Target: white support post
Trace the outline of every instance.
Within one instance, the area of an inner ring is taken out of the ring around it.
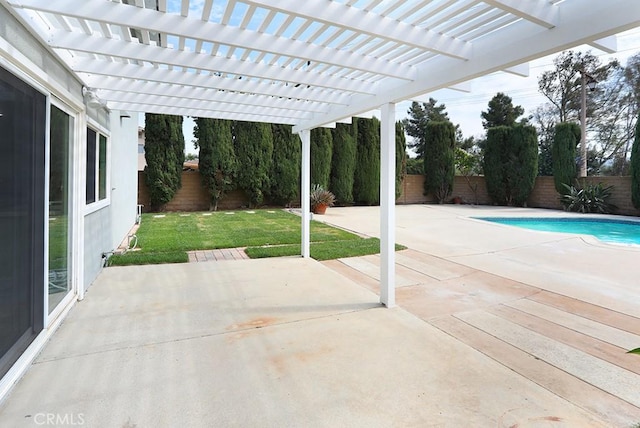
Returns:
[[[389,308],[395,306],[395,168],[395,104],[389,103],[381,107],[382,118],[381,123],[381,153],[380,186],[380,222],[381,232],[380,247],[381,257],[380,288],[380,302]]]
[[[301,253],[303,258],[310,258],[310,130],[301,130],[299,134],[302,144],[301,158],[302,162],[301,169],[301,217],[302,221],[301,230]]]

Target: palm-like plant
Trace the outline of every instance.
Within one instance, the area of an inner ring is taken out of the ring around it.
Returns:
[[[311,190],[310,197],[311,207],[312,211],[316,212],[317,208],[323,205],[327,207],[333,206],[335,202],[335,195],[331,192],[325,189],[319,184],[313,184]]]
[[[571,186],[561,183],[567,190],[566,194],[561,196],[561,201],[567,211],[587,213],[599,213],[604,214],[609,213],[616,209],[616,206],[608,202],[612,194],[613,186],[605,186],[601,183],[588,185],[583,188]]]

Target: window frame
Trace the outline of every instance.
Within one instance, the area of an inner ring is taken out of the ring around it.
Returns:
[[[109,206],[111,201],[111,164],[110,160],[111,156],[111,141],[109,132],[92,120],[87,120],[84,132],[85,145],[84,168],[85,174],[87,170],[87,149],[90,141],[86,141],[88,129],[92,130],[96,135],[95,141],[94,173],[94,183],[95,201],[87,203],[86,196],[86,186],[89,181],[86,176],[84,181],[85,185],[83,202],[85,207],[84,214],[89,214]],[[101,135],[106,140],[105,183],[105,197],[100,200],[100,145]]]

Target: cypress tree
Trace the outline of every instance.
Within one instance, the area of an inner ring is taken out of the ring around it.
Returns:
[[[573,185],[577,175],[576,158],[576,148],[581,136],[581,131],[579,126],[574,123],[563,122],[556,125],[555,128],[552,150],[552,159],[554,182],[557,192],[564,195],[567,191],[562,184]]]
[[[511,137],[509,146],[511,150],[511,155],[509,158],[507,174],[509,178],[509,184],[510,196],[508,201],[510,205],[521,206],[525,205],[528,198],[534,187],[538,169],[538,148],[537,133],[534,126],[517,124],[511,128]]]
[[[505,175],[505,170],[504,165],[507,161],[509,156],[508,145],[509,147],[510,129],[508,126],[491,127],[487,131],[487,137],[484,152],[484,163],[483,167],[487,191],[490,197],[497,203],[502,205],[506,204],[507,198],[507,185],[508,181]]]
[[[264,123],[238,121],[234,123],[235,148],[236,156],[238,161],[237,184],[248,193],[251,205],[255,207],[263,203],[265,192],[269,191],[270,182],[269,177],[273,153],[273,138],[270,124]]]
[[[290,125],[272,124],[273,142],[273,155],[270,174],[271,180],[271,185],[269,195],[270,199],[275,203],[283,205],[287,205],[298,198],[300,182],[301,144],[298,135],[294,134]]]
[[[634,143],[633,142],[630,162],[631,178],[631,184],[632,202],[635,208],[640,209],[640,114],[636,123]]]
[[[195,118],[194,136],[196,140],[196,144],[199,148],[199,169],[203,185],[207,190],[210,197],[210,205],[213,210],[217,210],[218,203],[228,191],[233,189],[234,177],[236,170],[236,161],[233,146],[233,140],[230,121],[205,118]]]
[[[337,203],[343,205],[348,205],[353,203],[353,191],[354,175],[356,163],[356,141],[352,128],[349,124],[337,123],[336,127],[333,131],[333,151],[331,163],[331,172],[329,189],[334,193]]]
[[[431,121],[426,125],[424,162],[425,172],[425,194],[433,194],[438,202],[442,204],[452,191],[455,172],[454,152],[455,146],[455,128],[451,122],[446,121]]]
[[[151,210],[155,211],[160,209],[173,198],[176,192],[181,186],[181,179],[184,160],[184,137],[182,131],[182,116],[175,116],[146,113],[145,118],[145,158],[147,165],[145,169],[145,180],[150,196]]]
[[[367,205],[374,205],[379,204],[380,190],[380,121],[375,117],[371,119],[357,119],[357,139],[356,166],[354,176],[354,199],[359,203]]]
[[[318,184],[325,189],[329,189],[329,180],[331,169],[332,147],[332,137],[331,130],[327,128],[316,128],[311,130],[310,137],[311,163],[310,168],[312,184]]]
[[[404,126],[402,121],[397,121],[395,125],[396,160],[396,171],[395,194],[396,199],[399,198],[402,193],[402,183],[406,175],[407,158],[406,149],[406,139]]]
[[[488,129],[485,149],[484,164],[485,179],[488,193],[496,203],[503,205],[515,205],[519,206],[524,205],[534,186],[538,168],[537,136],[535,128],[531,126],[518,124],[512,127],[501,126]]]

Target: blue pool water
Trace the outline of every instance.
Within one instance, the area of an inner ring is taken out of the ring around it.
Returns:
[[[631,244],[640,245],[640,222],[624,220],[577,218],[517,218],[495,217],[473,217],[477,219],[529,229],[544,231],[592,235],[602,241],[614,243]]]

